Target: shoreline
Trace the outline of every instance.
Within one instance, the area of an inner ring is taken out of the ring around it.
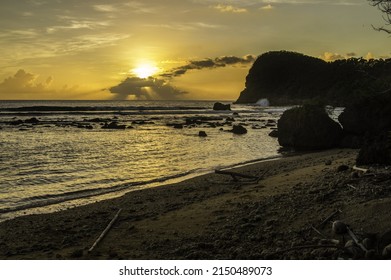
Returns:
[[[244,179],[234,182],[230,176],[215,174],[202,175],[177,183],[130,192],[120,197],[49,214],[23,216],[2,222],[0,229],[0,259],[274,259],[334,259],[339,251],[333,248],[294,250],[276,254],[294,246],[318,244],[323,238],[310,227],[318,224],[337,209],[343,211],[332,218],[346,221],[353,230],[380,234],[391,228],[389,217],[391,194],[383,193],[363,195],[367,181],[372,179],[366,176],[352,182],[352,171],[349,167],[354,165],[358,150],[330,150],[321,152],[301,154],[270,161],[255,163],[229,170],[258,177],[268,170],[264,178],[257,183]],[[120,208],[120,216],[106,236],[91,254],[87,251]],[[331,233],[331,224],[327,223],[319,232],[329,240],[339,239]],[[337,171],[341,165],[349,166],[347,170]]]
[[[166,186],[167,185],[171,185],[195,178],[196,177],[213,174],[216,169],[204,170],[191,171],[180,174],[174,175],[164,178],[158,178],[150,181],[137,183],[129,186],[127,183],[111,187],[117,189],[113,190],[108,190],[100,194],[83,196],[73,199],[61,199],[50,201],[35,202],[36,205],[17,206],[11,210],[5,209],[0,209],[0,224],[5,221],[28,215],[41,214],[48,214],[66,210],[70,208],[84,206],[89,204],[112,199],[117,198],[132,192],[147,189]],[[295,154],[288,154],[284,155],[280,154],[279,155],[250,160],[218,168],[220,170],[228,170],[243,167],[248,165],[260,163],[265,161],[276,160],[289,156],[293,156]]]

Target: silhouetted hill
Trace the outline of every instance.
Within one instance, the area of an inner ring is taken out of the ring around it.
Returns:
[[[333,105],[343,105],[353,98],[381,92],[390,89],[391,85],[391,59],[383,60],[365,60],[361,58],[354,58],[339,60],[332,62],[326,62],[320,59],[293,52],[283,51],[275,51],[265,53],[258,57],[247,75],[245,88],[241,93],[236,103],[254,103],[263,98],[268,98],[272,105],[299,104],[309,100],[323,102]]]

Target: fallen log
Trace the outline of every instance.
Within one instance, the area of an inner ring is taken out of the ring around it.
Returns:
[[[239,182],[238,177],[249,179],[253,179],[258,181],[263,177],[266,172],[259,177],[251,175],[243,174],[235,172],[229,171],[219,170],[215,170],[216,175],[217,174],[226,175],[230,175],[236,183],[238,180]]]
[[[92,252],[94,249],[98,244],[104,237],[111,228],[112,226],[118,218],[120,213],[121,213],[122,209],[119,209],[118,211],[111,221],[100,235],[96,240],[89,250],[88,249],[88,253]]]

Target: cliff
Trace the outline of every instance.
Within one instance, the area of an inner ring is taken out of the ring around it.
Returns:
[[[283,51],[274,51],[265,53],[259,56],[251,68],[246,78],[245,88],[241,93],[236,103],[254,103],[263,98],[268,98],[272,105],[279,105],[300,104],[309,100],[314,100],[327,103],[331,105],[338,105],[343,106],[348,103],[353,97],[364,96],[384,91],[390,89],[391,79],[391,59],[369,60],[365,60],[361,58],[353,58],[331,62],[326,62],[320,59],[293,52]]]

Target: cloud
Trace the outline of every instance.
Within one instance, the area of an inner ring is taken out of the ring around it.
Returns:
[[[227,5],[219,4],[215,6],[214,7],[214,8],[221,12],[225,13],[229,12],[230,13],[243,13],[247,12],[247,9],[243,8],[236,7],[231,5]]]
[[[337,53],[326,52],[320,56],[320,58],[326,61],[333,61],[341,59],[345,59],[346,57]]]
[[[67,99],[77,97],[81,98],[90,92],[80,91],[80,90],[78,85],[69,86],[67,85],[62,86],[62,88],[56,89],[52,87],[53,79],[51,76],[41,79],[39,75],[27,72],[23,69],[19,69],[14,75],[4,79],[0,84],[0,99],[36,99],[39,95],[39,98],[56,99]]]
[[[137,99],[145,100],[154,99],[159,99],[168,100],[177,99],[184,95],[186,92],[180,90],[172,86],[166,81],[162,79],[157,79],[151,77],[147,78],[129,77],[117,85],[110,88],[109,87],[109,91],[115,95],[114,99],[122,100],[126,99],[130,96],[133,96]]]
[[[179,23],[159,24],[147,24],[143,26],[150,27],[154,27],[170,29],[175,30],[184,31],[188,31],[204,29],[214,29],[221,28],[221,26],[219,25],[211,24],[203,22],[190,22],[186,23]]]
[[[182,66],[176,67],[160,75],[167,78],[171,78],[183,75],[189,70],[199,69],[209,69],[228,66],[229,65],[242,65],[249,64],[255,61],[255,57],[252,55],[247,55],[243,57],[231,56],[223,56],[212,59],[209,58],[200,60],[193,60]]]
[[[93,9],[100,12],[116,12],[117,10],[117,8],[115,6],[111,5],[93,5]]]
[[[67,30],[84,29],[88,29],[92,30],[104,27],[107,27],[111,25],[111,23],[107,21],[103,21],[83,20],[69,19],[69,21],[64,25],[55,26],[47,27],[46,29],[47,33],[53,33],[62,30]]]
[[[0,93],[40,93],[43,91],[47,90],[53,80],[52,77],[48,77],[44,82],[37,82],[37,78],[40,76],[30,73],[29,73],[22,69],[21,69],[16,72],[16,74],[5,79],[0,84]]]
[[[274,5],[273,7],[271,4],[267,4],[269,5],[263,6],[260,8],[258,9],[263,10],[270,10],[274,9]]]

